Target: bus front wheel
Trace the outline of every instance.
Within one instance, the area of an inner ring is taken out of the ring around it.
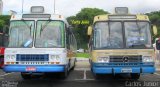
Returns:
[[[135,80],[138,80],[140,78],[140,74],[138,73],[133,73],[132,75],[131,73],[131,78]]]
[[[60,77],[63,79],[64,79],[68,76],[69,72],[67,68],[66,67],[65,71],[60,73]]]

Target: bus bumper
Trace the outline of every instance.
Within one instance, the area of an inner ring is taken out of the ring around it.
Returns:
[[[32,73],[37,72],[43,73],[46,72],[64,72],[65,71],[65,67],[67,66],[64,65],[5,65],[3,69],[5,72],[32,72],[30,73],[34,72]],[[29,69],[27,68],[33,68],[31,69],[27,70]]]
[[[153,74],[155,72],[155,68],[154,65],[148,65],[144,64],[146,65],[143,64],[138,66],[109,66],[111,65],[105,66],[100,66],[103,64],[92,64],[92,69],[93,73],[98,74],[115,74],[130,73],[148,73]],[[129,71],[127,71],[128,68]],[[123,71],[126,70],[125,72]]]

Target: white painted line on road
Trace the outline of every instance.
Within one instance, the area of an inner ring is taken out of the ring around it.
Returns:
[[[156,73],[155,74],[159,76],[160,76],[160,74]]]
[[[94,81],[96,79],[74,79],[77,81]]]
[[[6,76],[14,73],[6,73],[8,74],[0,75],[0,77]]]
[[[83,79],[86,80],[87,76],[86,78],[86,70],[84,70],[84,75]]]
[[[80,71],[84,71],[82,70],[90,71],[90,68],[76,68],[73,70]]]

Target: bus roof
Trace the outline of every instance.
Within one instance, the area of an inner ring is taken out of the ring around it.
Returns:
[[[124,15],[110,14],[106,14],[104,15],[98,15],[94,17],[94,23],[98,21],[102,21],[115,20],[121,21],[126,20],[138,20],[145,21],[149,21],[149,19],[147,15],[139,14],[135,15],[129,14]]]
[[[65,22],[65,23],[68,27],[69,25],[67,21],[62,15],[56,14],[15,14],[17,15],[12,15],[10,21],[17,20],[57,20]]]

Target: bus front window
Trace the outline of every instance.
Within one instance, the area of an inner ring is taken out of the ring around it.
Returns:
[[[37,25],[36,36],[35,47],[44,48],[51,48],[64,47],[65,40],[64,39],[64,23],[60,21],[37,21]]]
[[[150,27],[148,22],[124,22],[125,31],[126,45],[127,48],[150,48],[151,46],[151,38],[150,29],[149,31]]]
[[[8,47],[15,48],[25,48],[32,47],[33,37],[34,23],[34,21],[27,21],[22,20],[18,21],[11,21],[9,34],[9,38]]]
[[[121,22],[98,22],[95,24],[94,39],[94,48],[97,49],[114,48],[112,49],[123,48],[123,43],[122,24]]]

